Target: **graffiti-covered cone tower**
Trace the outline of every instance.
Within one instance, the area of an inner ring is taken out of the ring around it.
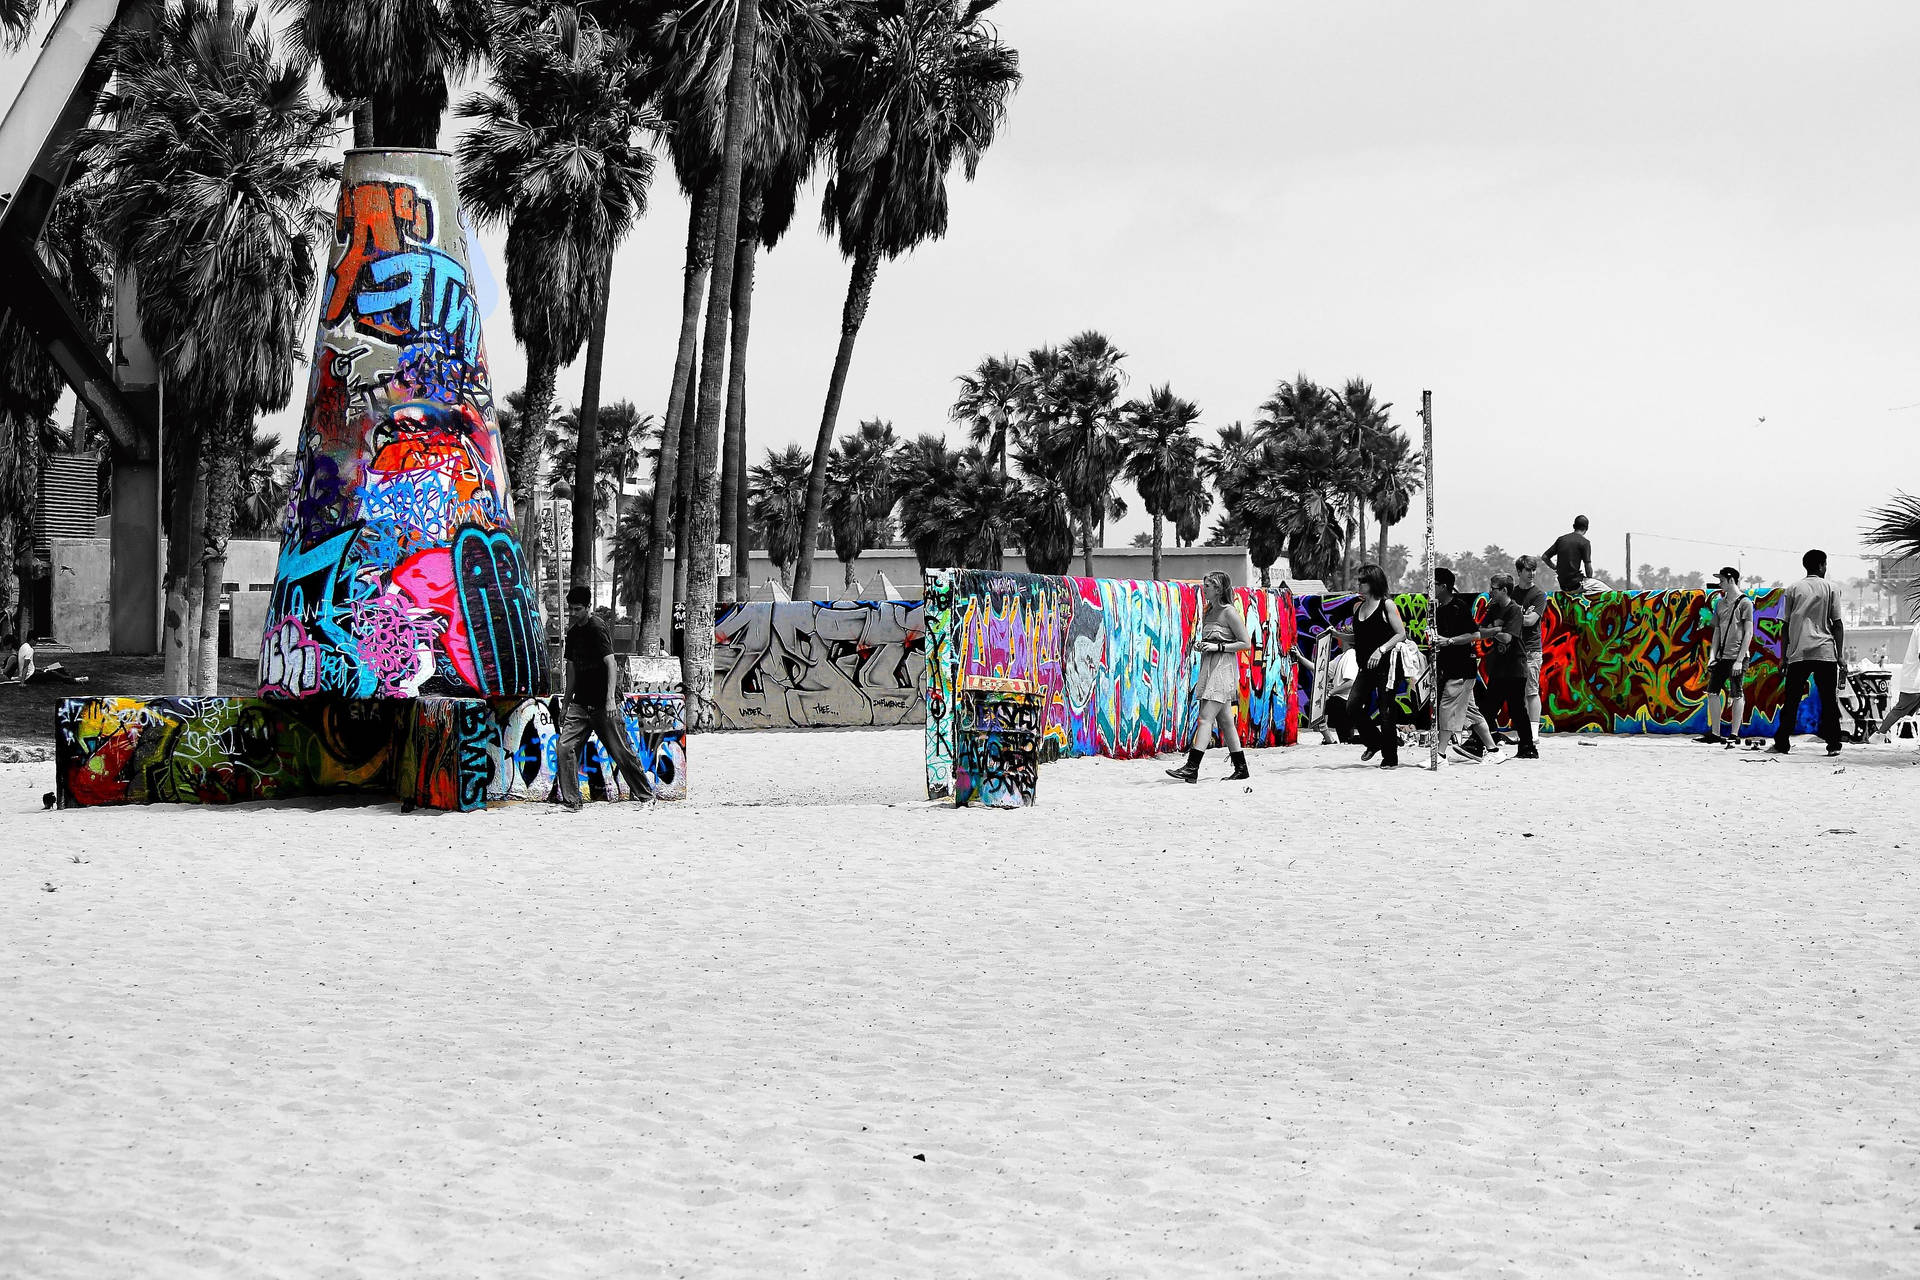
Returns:
[[[407,697],[428,694],[492,698],[545,693],[549,684],[536,594],[517,535],[450,155],[437,151],[368,149],[347,152],[329,272],[321,285],[319,330],[260,666],[263,696]]]

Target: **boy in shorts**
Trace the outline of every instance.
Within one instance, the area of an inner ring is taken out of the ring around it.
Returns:
[[[1714,617],[1708,681],[1708,731],[1694,740],[1701,743],[1737,746],[1745,709],[1743,679],[1754,630],[1753,601],[1739,590],[1740,573],[1732,566],[1719,571],[1719,597]],[[1723,703],[1730,697],[1732,706],[1732,730],[1723,738],[1719,732]]]

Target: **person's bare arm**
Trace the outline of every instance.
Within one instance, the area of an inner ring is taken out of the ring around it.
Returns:
[[[610,708],[617,708],[620,689],[620,670],[618,656],[610,652],[604,659],[606,678],[606,705]]]
[[[1249,631],[1244,618],[1238,609],[1230,608],[1227,611],[1229,630],[1233,632],[1235,638],[1231,642],[1213,641],[1203,641],[1200,647],[1203,652],[1239,652],[1249,650],[1253,647]]]

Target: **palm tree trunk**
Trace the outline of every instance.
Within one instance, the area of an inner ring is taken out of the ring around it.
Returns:
[[[535,593],[545,619],[560,616],[547,602],[544,588],[545,534],[542,516],[547,493],[545,436],[551,413],[558,369],[550,359],[537,359],[529,365],[526,387],[526,407],[520,423],[521,441],[522,493],[518,506],[518,529]]]
[[[717,598],[715,544],[720,522],[718,458],[722,428],[725,363],[736,254],[715,253],[702,348],[697,426],[698,468],[686,558],[688,565],[686,630],[682,659],[682,681],[686,694],[686,727],[691,731],[706,731],[715,727],[713,655]],[[739,230],[745,141],[753,108],[755,59],[760,23],[759,3],[736,6],[722,156],[723,160],[715,245],[735,247]]]
[[[370,148],[375,145],[373,117],[371,103],[363,102],[353,110],[354,147],[359,148]]]
[[[1092,557],[1093,544],[1094,510],[1090,506],[1081,516],[1083,570],[1084,576],[1090,578],[1094,576]]]
[[[694,494],[700,476],[697,426],[701,405],[699,366],[697,362],[688,372],[689,388],[687,392],[676,486],[675,512],[673,601],[680,605],[683,618],[688,589],[689,553]]]
[[[190,611],[187,592],[190,566],[198,563],[198,526],[192,518],[192,502],[199,475],[200,440],[198,431],[187,431],[170,463],[178,469],[174,478],[172,508],[169,514],[164,589],[165,595],[162,642],[163,664],[162,691],[171,696],[185,695],[191,687],[191,644],[187,630]]]
[[[869,305],[879,263],[879,254],[871,244],[863,244],[855,253],[843,315],[841,334],[808,479],[807,502],[795,565],[792,594],[795,600],[808,599],[812,588],[812,562],[824,505],[828,460],[855,343]]]
[[[654,653],[666,636],[668,605],[664,600],[667,584],[664,557],[673,526],[684,420],[698,336],[698,326],[712,254],[717,206],[712,190],[702,186],[692,194],[683,282],[683,305],[679,338],[654,480],[651,505],[650,540],[643,577],[641,607],[643,653]],[[685,558],[684,544],[678,544],[675,552],[676,566]]]
[[[587,344],[581,403],[577,418],[572,517],[572,562],[568,585],[590,584],[597,561],[599,489],[598,482],[599,443],[597,419],[600,405],[610,294],[612,256],[610,252],[600,265],[590,286],[594,290],[592,323]]]
[[[740,216],[731,307],[732,338],[728,376],[723,467],[720,494],[721,525],[734,549],[731,576],[719,584],[720,601],[746,600],[749,590],[747,549],[749,545],[746,427],[746,377],[751,308],[763,197],[756,183],[744,198]]]
[[[1378,562],[1384,570],[1388,562],[1388,540],[1390,525],[1383,519],[1379,519],[1379,555]]]
[[[187,605],[181,693],[187,695],[194,694],[200,680],[199,653],[199,636],[204,605],[205,563],[205,528],[211,455],[214,446],[211,441],[203,441],[189,504],[189,548],[192,557],[188,564],[185,592]]]
[[[1157,510],[1153,515],[1152,532],[1152,574],[1155,581],[1162,580],[1163,515]]]
[[[224,433],[208,462],[203,581],[203,601],[200,614],[195,693],[200,696],[216,696],[219,692],[219,628],[224,575],[238,494],[240,449],[239,433],[231,430]]]

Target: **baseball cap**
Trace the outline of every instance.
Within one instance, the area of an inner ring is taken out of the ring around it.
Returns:
[[[1434,568],[1433,575],[1437,583],[1444,585],[1451,589],[1456,588],[1456,578],[1454,572],[1449,568],[1443,566]]]
[[[1721,568],[1716,576],[1721,579],[1732,578],[1735,582],[1739,581],[1741,576],[1739,572],[1736,568],[1730,566],[1726,566]]]

